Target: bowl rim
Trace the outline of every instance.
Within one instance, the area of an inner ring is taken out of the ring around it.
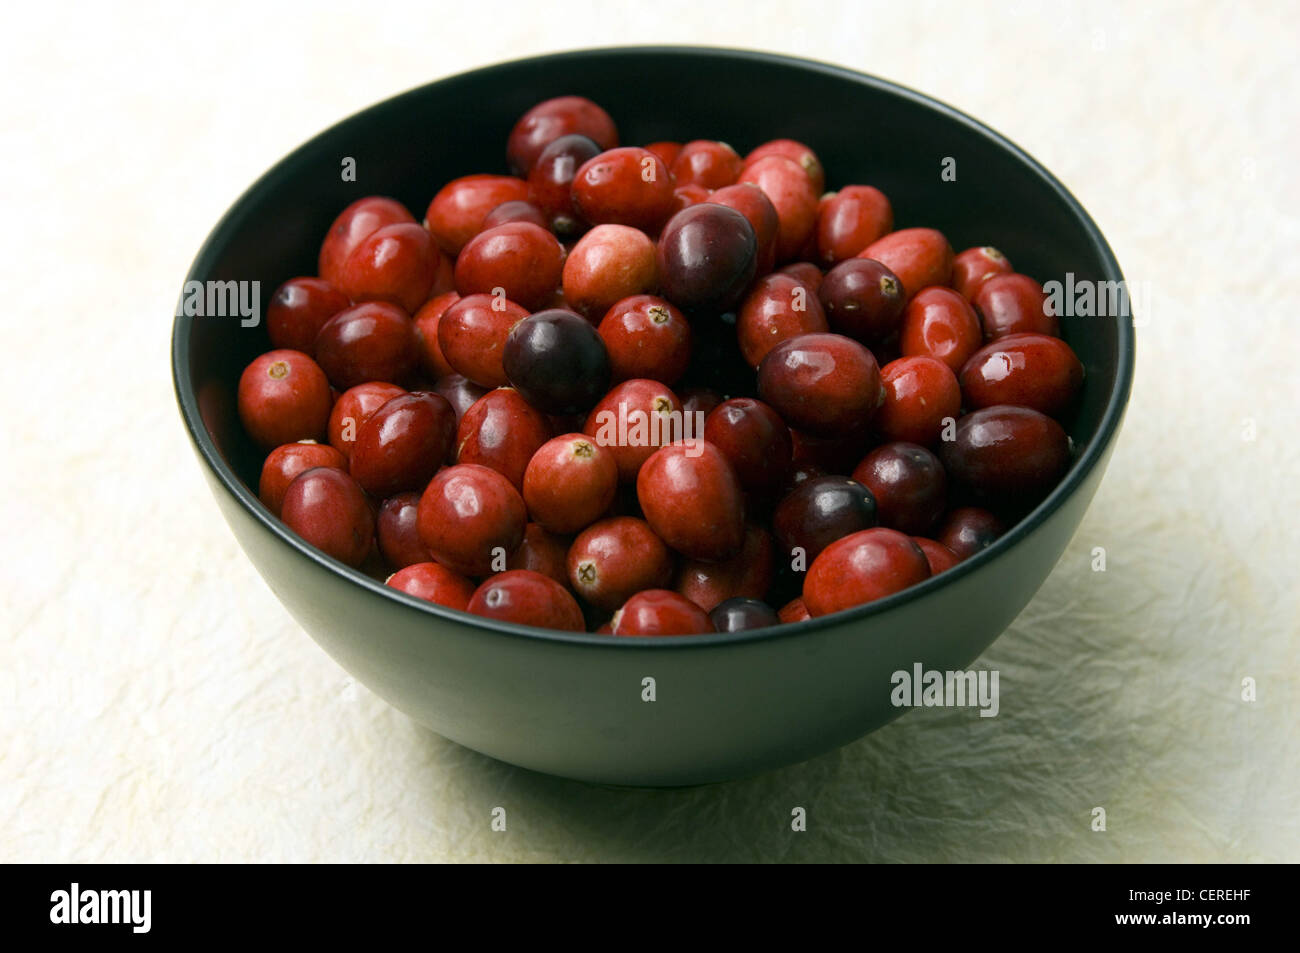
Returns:
[[[196,450],[224,487],[262,527],[303,556],[352,584],[443,621],[516,638],[627,650],[702,649],[800,637],[822,629],[853,626],[922,598],[981,569],[1018,544],[1051,517],[1099,465],[1118,431],[1131,391],[1135,360],[1135,335],[1132,314],[1110,317],[1118,323],[1118,371],[1095,436],[1074,455],[1070,468],[1051,493],[991,545],[943,573],[879,600],[816,618],[741,632],[699,634],[681,637],[625,636],[546,629],[487,618],[422,600],[387,585],[323,553],[300,538],[268,510],[225,461],[203,423],[189,367],[190,332],[194,319],[180,315],[174,318],[171,353],[174,390],[183,421]],[[949,104],[894,82],[836,64],[768,51],[698,45],[629,45],[585,48],[517,58],[442,77],[368,105],[313,136],[271,166],[238,196],[207,236],[192,263],[184,281],[199,280],[210,271],[218,251],[248,212],[245,203],[254,195],[270,187],[321,140],[372,109],[393,108],[439,84],[462,81],[527,64],[562,64],[569,59],[630,54],[688,58],[720,58],[791,67],[865,85],[936,113],[995,143],[1035,174],[1075,215],[1103,266],[1105,280],[1123,281],[1123,274],[1111,248],[1087,210],[1054,175],[1010,139]]]

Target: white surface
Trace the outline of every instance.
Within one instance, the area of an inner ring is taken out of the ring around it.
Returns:
[[[1300,338],[1294,301],[1299,220],[1293,4],[810,4],[790,13],[789,3],[480,3],[283,11],[267,4],[137,5],[134,13],[48,3],[10,8],[0,43],[3,323],[0,507],[5,567],[0,587],[0,860],[442,860],[733,859],[1300,860],[1296,544]],[[1001,670],[1001,716],[928,709],[824,758],[741,783],[675,793],[619,793],[529,774],[472,754],[417,727],[348,679],[288,617],[239,550],[211,500],[174,408],[168,365],[169,315],[193,252],[228,204],[264,169],[324,126],[394,92],[477,65],[543,51],[626,42],[686,42],[766,48],[833,61],[900,81],[963,108],[1011,137],[1058,174],[1097,218],[1131,280],[1151,282],[1155,300],[1140,335],[1137,382],[1123,437],[1100,493],[1077,537],[1037,598],[976,666]],[[794,805],[809,809],[807,833],[789,831]],[[1090,571],[1091,547],[1107,547],[1108,572]],[[490,810],[507,807],[508,831],[491,832]],[[1093,807],[1107,809],[1107,832],[1089,830]],[[1258,701],[1240,701],[1240,681],[1257,679]]]

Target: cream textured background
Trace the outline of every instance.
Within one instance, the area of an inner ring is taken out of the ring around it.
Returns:
[[[1300,346],[1294,298],[1298,218],[1296,8],[1291,3],[1069,4],[694,2],[521,4],[480,1],[453,5],[134,4],[132,13],[43,2],[10,9],[0,45],[3,333],[0,499],[4,570],[0,585],[0,860],[988,860],[1300,860],[1300,766],[1296,492]],[[825,59],[897,80],[950,102],[1010,136],[1060,176],[1102,225],[1131,281],[1150,281],[1154,297],[1139,337],[1138,377],[1121,443],[1090,515],[1038,597],[978,664],[1002,671],[1002,716],[922,710],[834,754],[745,782],[680,792],[613,792],[514,770],[425,732],[349,680],[288,617],[236,546],[207,491],[173,405],[168,364],[169,315],[191,256],[227,205],[267,166],[324,126],[395,92],[466,68],[537,52],[623,42],[681,42],[762,48]],[[809,831],[789,832],[793,805],[809,809]],[[506,806],[509,832],[491,833],[489,811]],[[1106,546],[1110,570],[1090,572],[1089,551]],[[1092,807],[1107,808],[1108,832],[1089,831]],[[1244,676],[1258,680],[1258,702],[1239,700]]]

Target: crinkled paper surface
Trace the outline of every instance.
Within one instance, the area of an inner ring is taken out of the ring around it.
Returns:
[[[958,4],[635,3],[600,21],[489,3],[383,15],[323,10],[309,19],[256,4],[158,5],[152,13],[36,5],[16,10],[1,42],[5,227],[0,233],[6,351],[0,441],[5,566],[0,585],[0,859],[101,861],[1072,860],[1300,860],[1297,611],[1297,242],[1295,10],[1287,4],[1055,4],[1012,1],[995,16]],[[975,666],[1001,671],[1001,715],[981,720],[970,710],[923,710],[821,759],[741,782],[667,793],[608,790],[523,772],[460,748],[415,725],[351,681],[288,617],[239,550],[209,495],[174,408],[168,365],[169,314],[190,258],[226,206],[270,163],[329,123],[393,92],[477,65],[539,51],[630,40],[753,46],[812,56],[881,74],[935,95],[991,123],[1053,169],[1097,218],[1131,280],[1151,283],[1132,405],[1108,475],[1076,538],[1037,597]],[[807,808],[808,831],[790,831],[792,807]],[[1091,571],[1093,547],[1107,549],[1107,571]],[[490,830],[495,806],[507,808],[507,831]],[[1106,831],[1092,831],[1093,808],[1106,809]],[[1243,678],[1257,683],[1256,701],[1242,701]]]

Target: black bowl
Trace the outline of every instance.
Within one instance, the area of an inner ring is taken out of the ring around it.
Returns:
[[[817,620],[748,633],[654,640],[554,632],[489,621],[400,594],[310,548],[268,512],[255,494],[260,455],[243,434],[234,409],[235,386],[244,364],[269,347],[263,326],[244,328],[236,318],[179,317],[173,336],[174,379],[180,409],[216,499],[242,547],[288,610],[340,665],[390,703],[441,735],[496,758],[540,771],[607,784],[675,786],[735,778],[808,758],[856,739],[901,714],[890,699],[894,671],[963,669],[976,659],[1026,605],[1067,546],[1100,482],[1129,396],[1134,350],[1131,318],[1064,318],[1064,333],[1086,367],[1085,394],[1067,428],[1078,450],[1071,469],[1055,491],[993,546],[941,576],[876,603]],[[1095,223],[1059,182],[1015,145],[966,116],[915,92],[838,67],[767,54],[703,48],[627,48],[575,52],[511,62],[441,80],[373,106],[314,138],[271,169],[234,204],[200,250],[187,280],[260,280],[263,310],[278,282],[314,271],[318,243],[337,212],[363,194],[386,194],[405,202],[419,217],[439,185],[460,174],[504,170],[505,139],[516,117],[539,100],[563,94],[589,95],[613,114],[625,144],[718,137],[743,152],[778,135],[804,141],[820,154],[830,185],[870,182],[890,195],[899,227],[926,225],[943,229],[955,248],[988,243],[1006,251],[1018,269],[1042,280],[1121,281],[1123,275]],[[357,161],[357,183],[341,181],[340,164],[348,155]],[[940,180],[943,157],[957,159],[957,181]],[[642,700],[646,678],[654,678],[655,701]]]

